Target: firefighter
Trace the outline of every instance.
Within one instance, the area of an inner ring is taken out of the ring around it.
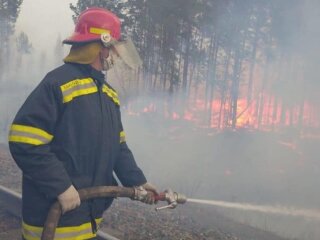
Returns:
[[[28,240],[40,239],[44,223],[51,204],[58,200],[62,207],[63,214],[56,230],[55,239],[92,239],[96,237],[97,226],[101,221],[103,212],[111,205],[112,199],[108,198],[81,202],[77,189],[95,186],[108,186],[117,185],[114,172],[124,187],[141,186],[157,195],[157,190],[153,185],[148,183],[141,169],[137,166],[132,153],[127,145],[125,135],[121,121],[120,104],[117,92],[106,82],[104,73],[112,64],[111,55],[123,58],[124,62],[133,63],[139,61],[123,55],[126,43],[130,43],[121,36],[119,18],[110,11],[100,8],[89,8],[79,15],[73,35],[63,42],[71,45],[70,53],[64,60],[64,64],[48,73],[27,99],[18,112],[11,126],[9,136],[9,143],[11,154],[23,173],[22,196],[23,200],[22,213],[23,219],[22,230],[23,238]],[[150,193],[144,202],[150,204],[154,203],[154,195]],[[127,49],[129,53],[133,49]]]

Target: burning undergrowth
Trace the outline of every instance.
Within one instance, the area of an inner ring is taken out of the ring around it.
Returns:
[[[320,165],[317,160],[317,149],[319,145],[319,128],[306,127],[302,130],[290,125],[268,130],[264,129],[260,130],[252,126],[238,127],[234,129],[229,127],[220,129],[201,126],[196,122],[183,118],[175,118],[173,114],[168,116],[158,113],[164,109],[158,106],[166,106],[165,101],[156,104],[148,104],[144,107],[132,105],[122,110],[125,129],[127,133],[129,145],[135,154],[137,160],[145,171],[150,181],[157,184],[162,188],[170,187],[191,197],[203,199],[212,199],[231,202],[244,202],[261,205],[279,205],[300,208],[313,209],[319,209],[320,195],[317,190],[318,177],[320,170]],[[269,214],[253,214],[221,209],[221,213],[243,222],[260,228],[277,232],[283,236],[302,239],[318,239],[317,221],[310,219],[306,221],[303,217],[274,217]],[[181,105],[170,108],[178,113]],[[302,227],[314,235],[306,234]]]

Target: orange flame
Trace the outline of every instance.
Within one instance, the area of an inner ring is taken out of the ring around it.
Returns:
[[[259,98],[263,98],[263,102],[258,103],[258,99],[254,99],[251,103],[248,103],[246,98],[240,98],[237,102],[237,109],[236,128],[251,128],[269,131],[273,129],[277,129],[281,127],[296,127],[302,124],[303,126],[317,128],[320,126],[319,116],[315,114],[315,107],[307,102],[306,101],[303,107],[303,117],[300,117],[301,113],[301,106],[297,106],[286,109],[282,102],[271,95],[264,94]],[[138,108],[134,102],[128,103],[127,112],[130,115],[138,116],[142,113],[156,113],[166,119],[189,121],[200,127],[221,128],[230,127],[232,124],[232,115],[231,113],[232,107],[230,102],[223,103],[220,99],[214,99],[210,104],[200,97],[181,104],[178,101],[174,106],[170,106],[171,103],[162,102],[160,107],[159,103],[153,102],[145,104],[137,104],[141,106]]]

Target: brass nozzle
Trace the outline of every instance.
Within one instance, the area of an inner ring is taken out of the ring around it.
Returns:
[[[174,193],[176,202],[179,204],[183,204],[187,202],[187,197],[183,194],[175,192]]]

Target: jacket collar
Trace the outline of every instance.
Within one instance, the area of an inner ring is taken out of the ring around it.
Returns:
[[[99,71],[92,67],[91,65],[87,64],[69,63],[75,65],[80,68],[80,69],[84,74],[89,76],[96,80],[99,86],[102,86],[105,82],[105,74],[101,71]]]

